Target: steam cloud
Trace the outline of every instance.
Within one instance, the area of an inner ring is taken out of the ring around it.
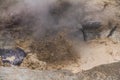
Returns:
[[[37,38],[39,34],[40,38],[42,36],[47,32],[55,32],[64,28],[75,30],[79,28],[82,28],[81,24],[88,21],[97,21],[102,23],[103,24],[107,24],[109,21],[110,20],[115,18],[117,10],[113,7],[110,9],[108,8],[105,12],[103,7],[104,3],[98,4],[97,1],[92,2],[94,1],[82,0],[47,0],[22,0],[20,1],[16,0],[16,4],[11,5],[7,11],[7,13],[11,16],[19,16],[16,18],[20,18],[17,20],[20,20],[22,24],[24,24],[28,26],[34,30],[34,36],[37,36]],[[112,12],[110,13],[108,15],[108,12]]]

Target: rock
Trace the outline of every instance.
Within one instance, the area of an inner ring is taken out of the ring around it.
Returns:
[[[85,22],[82,24],[82,28],[81,31],[83,32],[83,36],[85,41],[89,38],[90,39],[91,38],[95,39],[94,38],[98,37],[99,39],[100,35],[100,29],[102,25],[101,22],[93,21],[88,21],[90,22]]]
[[[119,74],[120,76],[120,69],[119,65],[120,67],[120,62],[115,62],[117,63],[108,64],[99,66],[94,68],[90,70],[85,71],[82,73],[78,73],[77,75],[79,78],[79,80],[119,80],[120,78]]]
[[[25,57],[26,57],[26,53],[21,49],[19,48],[15,48],[17,49],[0,49],[0,55],[3,63],[9,63],[13,65],[20,65]]]
[[[49,71],[45,70],[47,71],[32,70],[20,68],[5,67],[1,67],[0,70],[0,79],[3,80],[119,80],[120,78],[120,62],[115,62],[117,63],[108,64],[99,66],[94,68],[90,70],[85,71],[77,73],[78,74],[74,74],[69,71],[63,70],[65,71],[61,70],[53,71]]]
[[[78,80],[76,78],[78,77],[73,76],[73,74],[68,71],[36,71],[27,69],[23,69],[11,68],[0,68],[0,79],[5,80]]]
[[[120,34],[119,36],[120,32],[119,31],[115,31],[113,35],[109,37],[110,39],[116,42],[120,42]],[[104,38],[109,34],[110,30],[106,30],[106,31],[101,32],[101,38]]]

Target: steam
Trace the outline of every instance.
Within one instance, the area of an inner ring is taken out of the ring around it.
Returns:
[[[33,33],[34,31],[33,35],[38,37],[38,35],[41,36],[45,34],[47,32],[45,31],[50,31],[54,32],[59,30],[63,28],[71,28],[76,29],[76,27],[81,27],[81,24],[80,26],[82,19],[83,21],[84,13],[84,8],[85,0],[75,0],[77,1],[69,0],[71,1],[65,0],[38,0],[40,1],[36,0],[20,0],[22,1],[18,1],[14,4],[10,6],[9,7],[7,11],[8,14],[6,14],[10,17],[14,17],[13,16],[16,18],[20,18],[17,20],[21,20],[18,22],[22,21],[21,22],[20,24],[25,25],[26,27],[26,25],[34,30]]]
[[[77,31],[77,29],[82,28],[81,24],[87,22],[92,21],[101,22],[101,24],[105,24],[107,25],[110,20],[112,21],[115,19],[116,15],[116,13],[117,9],[113,6],[109,8],[105,11],[103,10],[105,9],[104,7],[105,3],[101,1],[96,0],[98,1],[92,0],[94,1],[82,0],[48,0],[33,0],[23,0],[19,1],[16,1],[16,3],[10,6],[9,7],[7,11],[9,17],[10,16],[16,16],[14,17],[21,16],[18,18],[21,18],[22,24],[26,25],[33,30],[34,30],[33,36],[36,37],[40,37],[46,34],[46,32],[50,31],[51,32],[56,32],[64,28],[75,30]],[[110,12],[109,14],[107,13]],[[14,1],[16,0],[12,0]]]

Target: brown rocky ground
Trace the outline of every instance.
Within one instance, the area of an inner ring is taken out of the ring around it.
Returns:
[[[38,31],[33,31],[33,24],[35,28],[34,20],[37,19],[31,11],[26,13],[27,10],[21,8],[25,6],[17,6],[18,10],[16,12],[16,10],[12,3],[16,4],[18,2],[14,2],[14,0],[10,1],[7,2],[7,0],[3,1],[1,0],[0,7],[1,12],[0,19],[0,48],[4,48],[8,49],[9,48],[20,47],[26,52],[27,56],[23,61],[23,62],[20,66],[14,67],[3,67],[6,66],[11,66],[7,64],[3,64],[0,60],[0,80],[119,80],[120,78],[119,68],[120,62],[119,64],[120,58],[120,34],[119,36],[120,30],[119,26],[120,20],[120,5],[119,7],[120,1],[118,0],[92,0],[88,1],[88,0],[84,1],[82,0],[80,1],[84,4],[84,7],[79,5],[75,6],[70,10],[69,9],[68,12],[61,11],[58,13],[61,8],[65,8],[63,7],[59,7],[55,8],[58,12],[54,12],[58,14],[59,15],[51,15],[55,18],[59,18],[61,12],[63,20],[63,22],[61,18],[59,24],[63,24],[57,26],[63,26],[61,30],[61,28],[54,29],[56,30],[51,30],[52,26],[54,26],[58,23],[59,19],[55,19],[56,23],[54,25],[48,24],[47,26],[51,25],[51,28],[46,29],[46,31],[40,27],[39,27]],[[97,31],[100,35],[100,38],[96,37],[96,31],[91,32],[88,31],[88,41],[84,42],[82,32],[81,32],[76,28],[74,27],[82,27],[77,23],[73,23],[72,27],[64,27],[67,26],[72,26],[68,24],[64,24],[69,22],[65,21],[71,19],[70,15],[71,16],[73,21],[71,22],[76,22],[78,21],[74,21],[74,17],[76,18],[75,19],[79,20],[79,14],[74,14],[78,16],[76,17],[73,13],[81,11],[81,9],[74,10],[77,6],[84,8],[85,8],[84,11],[86,14],[83,21],[92,20],[99,21],[102,23],[102,27],[100,31]],[[114,34],[108,38],[106,38],[110,31],[117,23],[118,25],[117,30],[115,30]],[[69,0],[72,2],[76,5],[80,0],[75,0],[77,1]],[[49,23],[50,20],[46,22],[45,24]],[[45,26],[40,24],[39,24],[39,26]],[[71,10],[71,15],[67,13],[70,13]],[[34,32],[38,32],[36,33],[34,35]],[[114,62],[118,62],[119,63],[114,63]],[[8,7],[8,5],[10,6],[12,7]],[[67,6],[65,10],[68,8]],[[9,12],[13,11],[13,13]],[[30,15],[26,14],[30,13]],[[37,33],[37,37],[36,39],[36,35]],[[66,19],[63,18],[64,16]],[[104,64],[109,64],[107,65]],[[98,65],[103,65],[101,66]],[[99,66],[97,67],[94,66]]]

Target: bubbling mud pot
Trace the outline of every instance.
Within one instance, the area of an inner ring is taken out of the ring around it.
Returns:
[[[3,64],[6,63],[13,65],[20,65],[25,57],[26,57],[26,53],[21,49],[19,48],[15,48],[17,49],[0,49],[0,53],[1,59]]]

